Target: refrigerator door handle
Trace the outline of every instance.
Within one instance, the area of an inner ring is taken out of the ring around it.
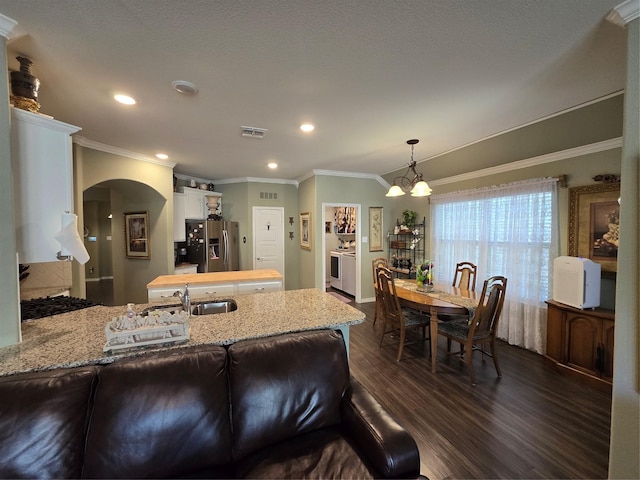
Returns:
[[[223,261],[225,266],[225,270],[228,270],[229,254],[229,249],[228,234],[227,230],[222,231],[223,235],[224,253]]]

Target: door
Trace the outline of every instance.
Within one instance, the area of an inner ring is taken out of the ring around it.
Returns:
[[[224,252],[223,247],[224,243],[223,222],[208,220],[206,223],[206,228],[207,236],[206,240],[207,250],[207,272],[214,272],[225,271],[224,256]]]
[[[614,344],[615,322],[612,320],[602,319],[602,341],[601,352],[602,358],[601,360],[602,378],[610,382],[613,380],[613,362]]]
[[[253,269],[276,269],[284,278],[284,208],[280,207],[253,207],[253,236],[254,240],[253,249],[254,254]]]
[[[568,313],[567,316],[566,326],[567,364],[576,369],[595,376],[599,376],[597,356],[601,338],[601,328],[599,319],[576,313]]]
[[[238,222],[232,222],[224,221],[224,230],[223,235],[224,239],[224,261],[226,270],[231,271],[235,271],[239,270],[239,226]]]
[[[207,272],[207,249],[205,235],[205,229],[206,229],[204,221],[188,221],[186,224],[186,235],[187,239],[186,248],[186,262],[198,265],[197,269],[198,273],[203,273]]]

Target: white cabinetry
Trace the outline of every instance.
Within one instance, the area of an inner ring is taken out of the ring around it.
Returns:
[[[342,290],[347,293],[351,295],[355,296],[356,284],[356,259],[355,255],[343,254],[342,257],[342,272],[343,276],[342,281]]]
[[[274,281],[272,282],[263,282],[241,283],[237,285],[237,294],[246,294],[261,293],[277,291],[282,291],[282,281]]]
[[[72,164],[72,141],[70,135],[79,131],[80,128],[57,121],[48,116],[11,108],[11,134],[12,166],[14,187],[16,237],[19,263],[34,263],[56,261],[61,245],[53,236],[61,229],[63,213],[74,212]]]
[[[204,285],[189,285],[189,290],[192,302],[203,299],[215,297],[229,296],[278,291],[283,291],[283,285],[282,280],[275,280],[273,281],[260,281],[252,282],[248,281],[228,283],[215,283]],[[176,303],[178,298],[173,296],[174,292],[184,290],[184,285],[177,287],[148,288],[148,299],[149,303]]]
[[[208,218],[208,210],[206,206],[206,201],[205,194],[211,193],[206,190],[196,189],[187,187],[183,187],[183,193],[185,196],[185,219],[195,219],[200,220]]]
[[[179,242],[186,241],[185,212],[186,214],[186,195],[183,193],[173,193],[174,206],[173,239],[174,242]]]
[[[177,266],[174,269],[174,274],[177,275],[193,274],[197,274],[197,267],[196,263],[191,265]]]

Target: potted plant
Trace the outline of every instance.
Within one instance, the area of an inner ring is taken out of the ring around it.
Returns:
[[[412,230],[415,225],[415,221],[417,217],[417,212],[407,209],[406,209],[402,212],[403,218],[403,224],[408,228],[406,229]]]

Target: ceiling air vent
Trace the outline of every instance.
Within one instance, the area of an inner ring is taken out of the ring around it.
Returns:
[[[265,134],[268,130],[263,128],[250,127],[246,126],[241,126],[241,135],[244,137],[248,137],[261,139],[264,138]]]

